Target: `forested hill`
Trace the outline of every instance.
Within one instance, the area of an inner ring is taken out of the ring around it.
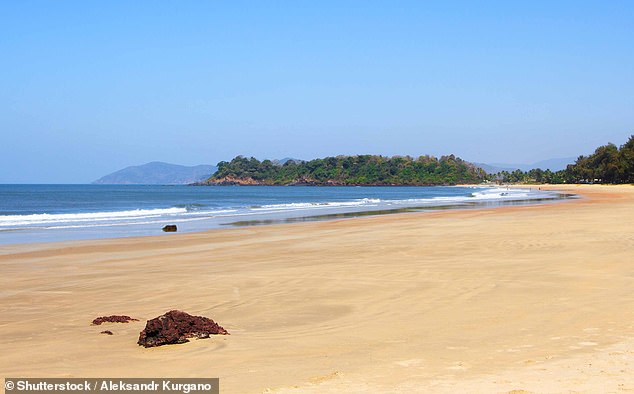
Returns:
[[[452,155],[444,156],[439,159],[429,156],[422,156],[415,159],[411,157],[389,157],[369,155],[330,157],[308,161],[289,160],[282,165],[268,160],[260,161],[256,159],[239,156],[228,162],[218,162],[218,170],[203,184],[216,185],[309,185],[352,186],[411,185],[451,185],[461,183],[478,183],[485,179],[485,172],[474,165]]]

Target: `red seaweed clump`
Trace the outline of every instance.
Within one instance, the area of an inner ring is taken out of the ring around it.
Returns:
[[[158,317],[147,321],[145,329],[140,334],[138,344],[145,347],[152,347],[170,344],[180,344],[189,342],[188,338],[196,338],[200,339],[209,338],[210,335],[230,335],[225,329],[210,319],[202,316],[193,316],[187,313],[176,310],[172,310]]]
[[[113,332],[109,330],[104,330],[106,331],[101,331],[100,334],[111,335],[113,335]]]
[[[92,321],[92,325],[101,325],[101,324],[106,322],[119,323],[127,323],[131,321],[138,321],[138,319],[131,318],[130,316],[120,315],[112,315],[110,316],[105,316],[99,317],[95,319]]]

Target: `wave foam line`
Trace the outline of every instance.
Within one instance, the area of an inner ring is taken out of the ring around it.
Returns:
[[[0,216],[0,226],[30,225],[37,224],[67,223],[93,221],[118,220],[147,218],[165,215],[174,215],[188,212],[186,208],[167,208],[165,209],[142,209],[122,211],[106,212],[74,213],[76,214],[42,214],[20,215],[12,215]]]
[[[363,198],[352,201],[330,202],[321,202],[299,203],[272,204],[259,206],[250,208],[253,210],[275,210],[294,209],[311,208],[309,209],[317,208],[355,206],[361,206],[371,204],[376,204],[382,202],[382,199],[368,198]]]

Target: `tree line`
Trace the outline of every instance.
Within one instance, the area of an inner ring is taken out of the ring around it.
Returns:
[[[358,155],[356,156],[341,156],[303,161],[290,160],[281,165],[270,160],[259,161],[258,159],[239,156],[229,162],[223,161],[218,164],[218,170],[207,180],[206,184],[243,184],[282,185],[304,184],[309,185],[370,185],[375,186],[386,185],[452,185],[460,183],[479,183],[485,180],[486,174],[482,169],[453,155],[443,156],[439,159],[432,156],[422,156],[415,158],[408,156],[387,157],[374,155]]]
[[[488,180],[509,183],[548,183],[552,184],[571,183],[598,183],[615,184],[634,183],[634,135],[632,135],[626,143],[619,147],[612,143],[598,147],[593,154],[586,156],[579,156],[575,163],[568,165],[566,169],[554,172],[548,170],[534,169],[525,172],[520,170],[510,172],[504,171],[488,176]]]

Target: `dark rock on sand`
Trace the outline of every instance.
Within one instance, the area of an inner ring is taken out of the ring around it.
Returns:
[[[104,330],[106,331],[101,331],[100,334],[111,335],[113,335],[113,332],[109,330]]]
[[[127,323],[131,321],[138,321],[138,319],[131,318],[130,316],[122,315],[112,315],[110,316],[105,316],[99,317],[95,319],[92,321],[92,325],[101,325],[101,324],[106,322],[119,323]]]
[[[147,321],[145,329],[140,334],[138,344],[145,347],[152,347],[170,344],[179,344],[189,342],[188,339],[194,337],[200,339],[207,338],[211,335],[230,335],[225,329],[210,319],[202,316],[193,316],[181,311],[176,310],[172,310],[156,318]]]
[[[176,232],[177,230],[177,226],[175,225],[167,225],[162,228],[162,230],[165,232]]]

